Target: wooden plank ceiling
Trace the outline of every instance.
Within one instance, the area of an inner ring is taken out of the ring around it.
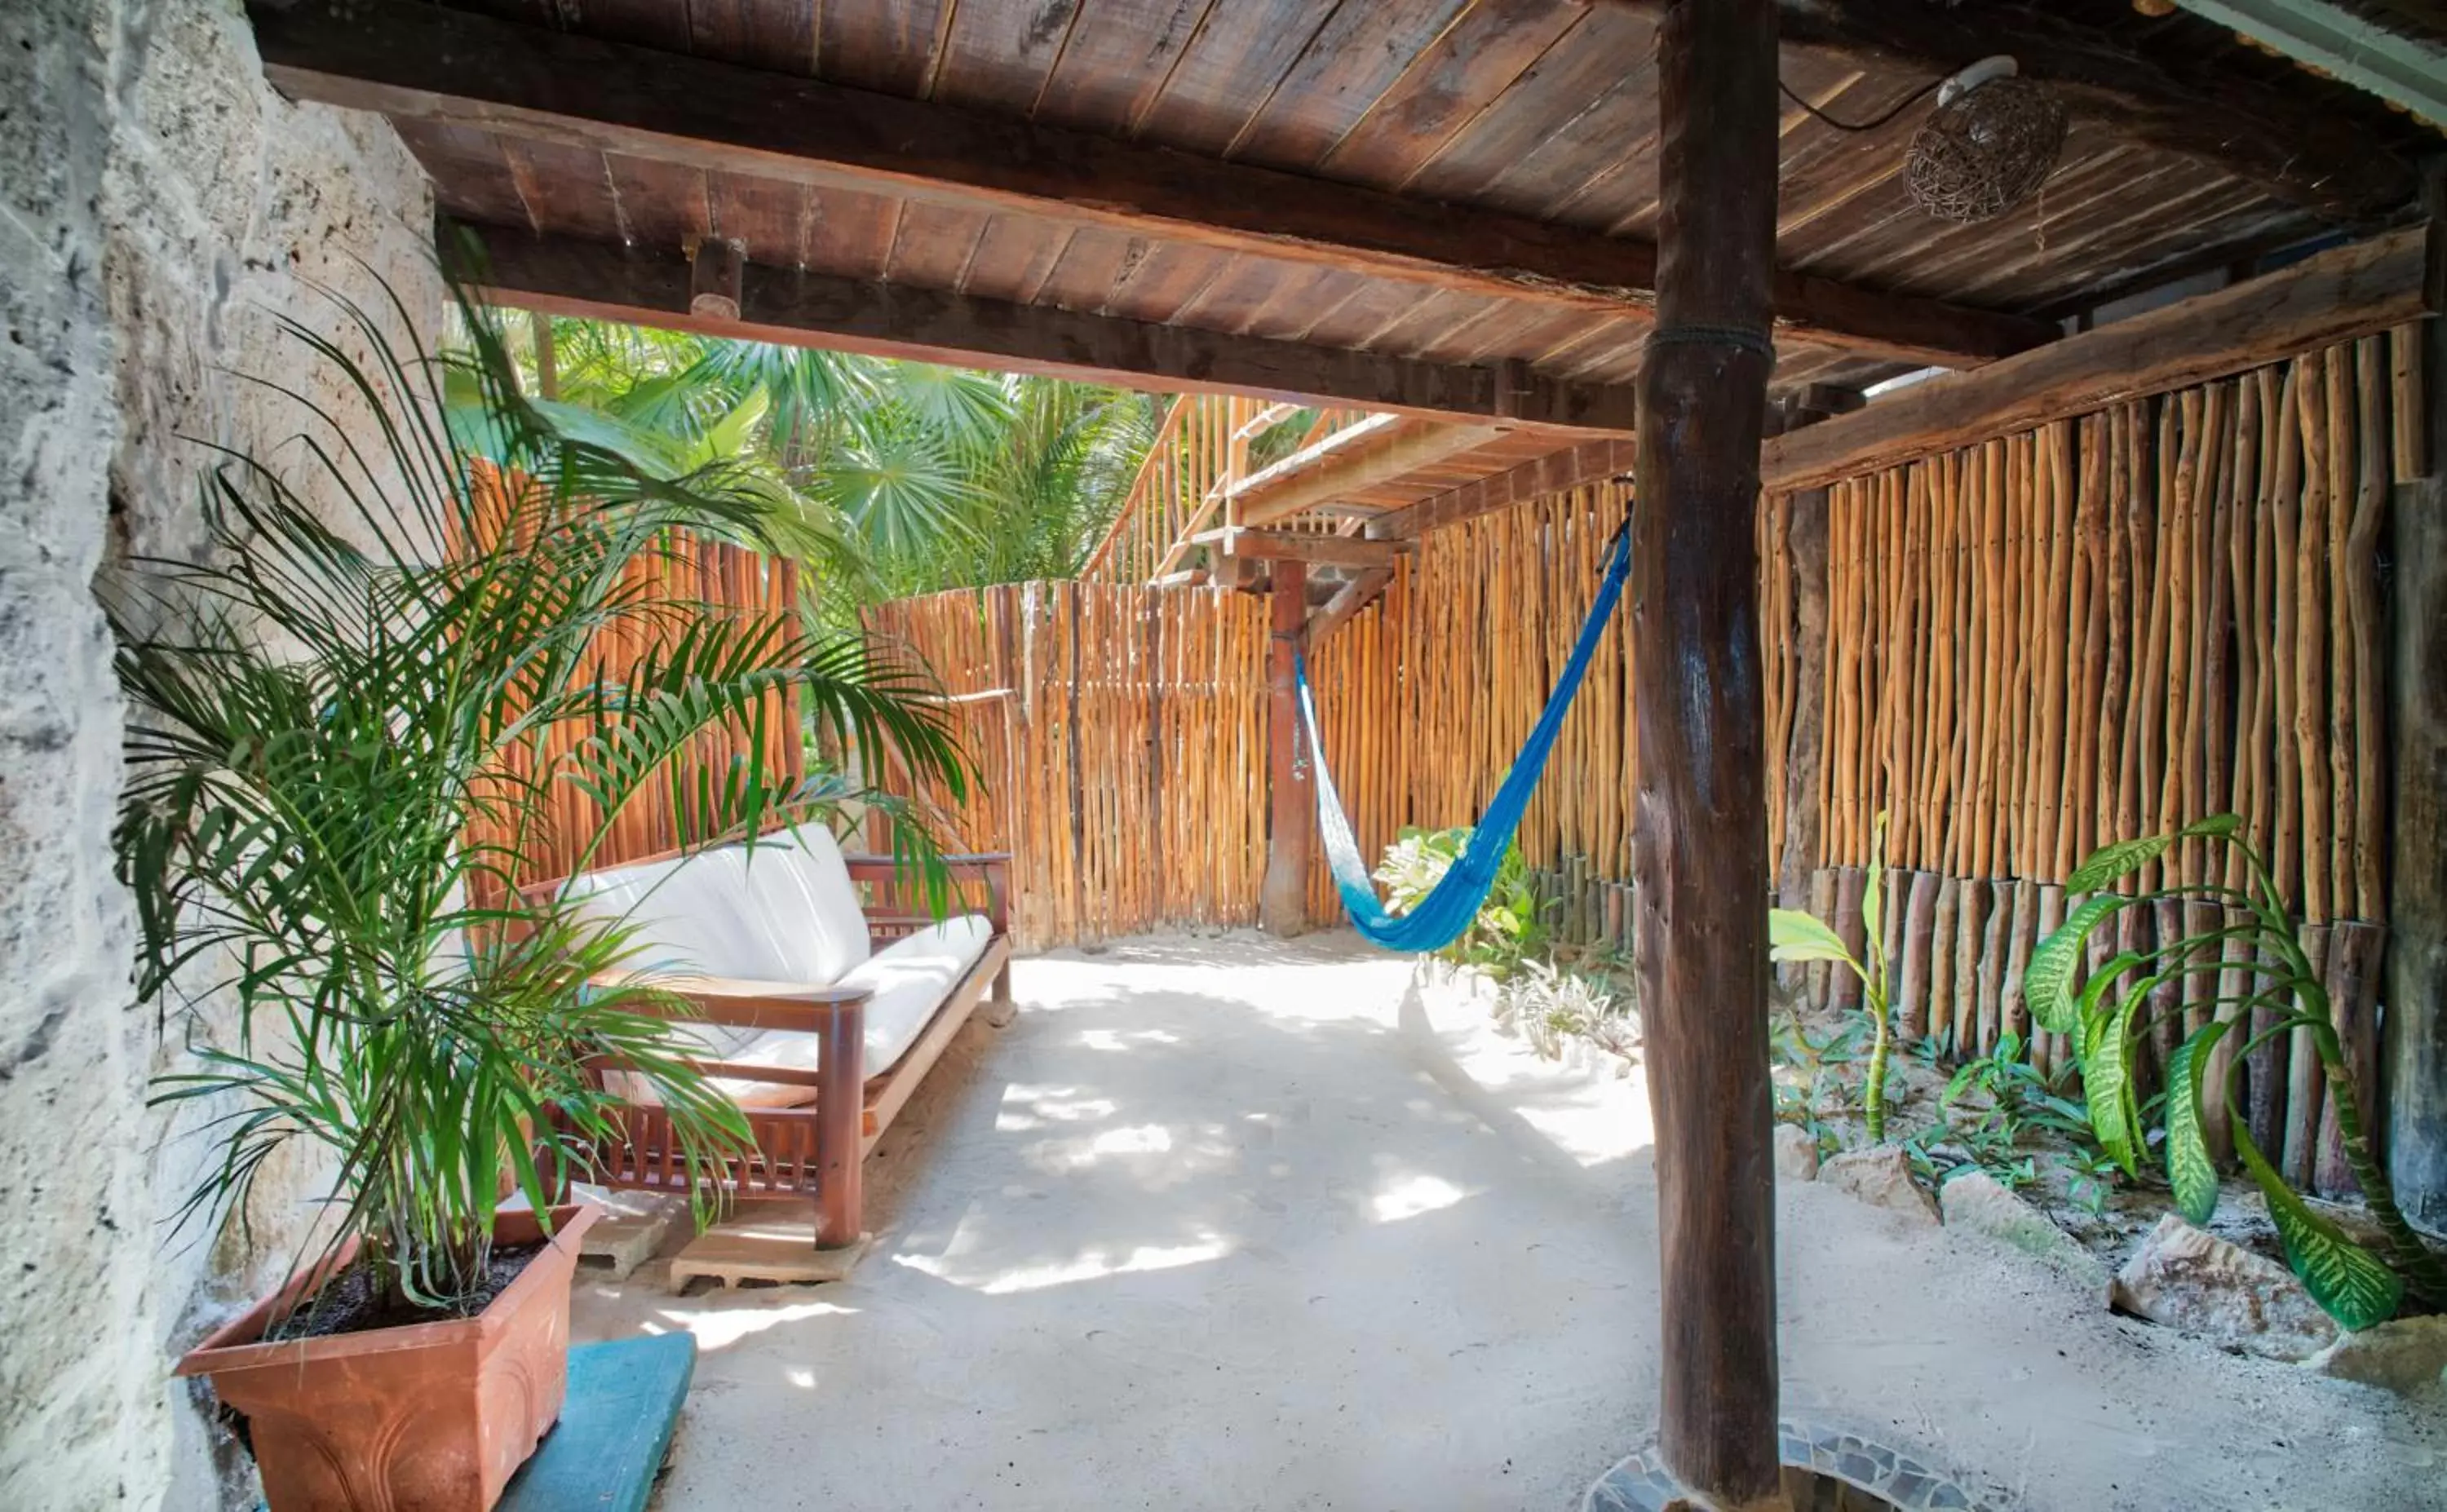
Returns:
[[[1623,241],[1627,287],[1645,287],[1659,214],[1654,7],[1626,0],[462,0],[456,8],[530,29],[479,38],[486,54],[571,33],[730,66],[734,75],[688,74],[688,85],[735,84],[740,97],[777,74],[948,108],[992,123],[1018,122],[1246,166],[1430,204],[1458,225],[1508,216],[1547,228]],[[990,312],[1019,308],[1598,387],[1629,382],[1649,323],[1642,302],[1414,275],[1130,223],[1082,191],[1062,199],[938,191],[910,178],[790,173],[748,149],[694,158],[578,128],[589,81],[563,80],[547,112],[503,110],[446,97],[434,79],[485,73],[485,60],[446,57],[429,78],[409,66],[389,92],[356,93],[261,0],[256,17],[271,76],[293,93],[386,108],[434,180],[440,209],[477,225],[668,261],[707,236],[738,240],[755,268],[957,296]],[[2331,180],[2163,143],[2185,139],[2181,111],[2148,120],[2080,92],[2061,163],[2035,201],[1982,226],[1939,223],[1909,204],[1900,171],[1921,107],[1872,132],[1842,132],[1792,104],[1785,110],[1778,254],[1787,275],[1828,281],[1779,298],[1780,312],[1831,296],[1909,296],[1995,315],[2053,317],[2111,294],[2345,227],[2382,225],[2411,205],[2411,160],[2438,139],[2346,92],[2248,51],[2193,17],[2138,18],[2118,0],[1991,7],[2073,49],[2163,60],[2225,105],[2289,101],[2324,134],[2346,130],[2364,148]],[[1939,53],[1980,31],[1982,19],[1946,11],[1924,46],[1910,13],[1938,15],[1924,0],[1890,0],[1899,31],[1867,47],[1824,45],[1856,30],[1853,0],[1786,0],[1795,22],[1781,71],[1789,91],[1840,121],[1874,119],[1947,70]],[[1857,387],[1919,365],[1908,344],[1827,339],[1805,321],[1780,328],[1776,387]],[[2010,321],[1986,329],[1953,365],[1968,367],[2023,345]],[[378,24],[404,0],[353,0],[340,14]],[[1483,447],[1488,467],[1513,465],[1523,445]],[[1467,455],[1442,466],[1440,484],[1470,475]]]

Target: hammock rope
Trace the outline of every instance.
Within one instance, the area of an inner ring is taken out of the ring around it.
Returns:
[[[1396,917],[1382,904],[1325,761],[1304,654],[1296,656],[1295,671],[1300,710],[1314,769],[1319,831],[1339,898],[1355,928],[1375,945],[1396,952],[1432,952],[1450,944],[1470,927],[1491,890],[1503,858],[1546,765],[1552,747],[1605,628],[1619,603],[1631,563],[1628,518],[1611,542],[1608,565],[1572,652],[1535,727],[1474,827],[1462,853],[1416,906]]]

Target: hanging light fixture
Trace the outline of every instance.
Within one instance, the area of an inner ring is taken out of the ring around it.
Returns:
[[[2039,83],[2020,78],[2011,56],[1983,59],[1949,78],[1940,88],[1936,105],[1908,146],[1905,186],[1916,205],[1934,217],[1966,223],[1984,221],[2016,207],[2037,193],[2058,162],[2067,129],[2064,108],[2054,93]]]

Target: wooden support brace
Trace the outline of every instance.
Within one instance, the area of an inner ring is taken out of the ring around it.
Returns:
[[[711,320],[734,321],[740,319],[745,263],[745,244],[734,238],[708,236],[698,241],[692,255],[690,311],[694,315]]]
[[[1386,570],[1408,548],[1402,543],[1332,535],[1257,529],[1234,526],[1201,532],[1192,538],[1193,543],[1216,548],[1222,556],[1275,561],[1295,561],[1313,565]]]
[[[1311,654],[1335,632],[1364,609],[1385,591],[1394,575],[1390,567],[1364,571],[1342,585],[1325,606],[1309,618],[1304,631],[1304,646]]]

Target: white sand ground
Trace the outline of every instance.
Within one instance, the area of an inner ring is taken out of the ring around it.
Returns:
[[[877,1249],[848,1284],[668,1295],[653,1264],[623,1283],[581,1280],[574,1328],[581,1340],[686,1328],[704,1349],[681,1441],[659,1503],[666,1512],[956,1508],[1565,1509],[1654,1423],[1659,1320],[1654,1181],[1642,1079],[1541,1062],[1489,1029],[1484,1008],[1340,935],[1288,944],[1241,936],[1144,940],[1019,963],[1020,1018],[1006,1030],[974,1023],[869,1164]],[[2025,1260],[1802,1184],[1779,1194],[1781,1322],[1787,1405],[1843,1422],[2031,1509],[2447,1509],[2447,1408],[2229,1356],[2103,1311],[2096,1298]]]

